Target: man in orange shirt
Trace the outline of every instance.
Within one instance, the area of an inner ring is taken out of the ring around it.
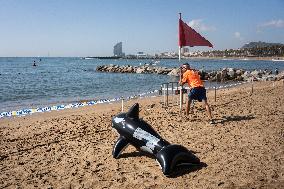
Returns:
[[[213,124],[212,116],[210,108],[208,104],[206,94],[206,90],[204,86],[203,82],[200,78],[200,76],[196,70],[190,69],[190,67],[188,63],[184,63],[181,68],[181,73],[180,84],[183,85],[186,83],[188,83],[189,87],[191,88],[189,93],[188,96],[188,100],[186,106],[186,115],[188,115],[190,110],[190,105],[193,99],[194,100],[198,100],[199,102],[204,101],[204,104],[208,115],[210,120],[210,123]]]

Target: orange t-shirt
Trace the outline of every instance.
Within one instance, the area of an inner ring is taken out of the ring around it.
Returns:
[[[182,82],[184,83],[187,82],[189,86],[193,88],[198,87],[204,87],[203,82],[200,78],[200,76],[197,71],[189,70],[188,70],[184,73],[183,74]]]

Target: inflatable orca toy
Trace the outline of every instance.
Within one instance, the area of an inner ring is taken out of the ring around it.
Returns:
[[[130,144],[144,152],[150,153],[155,156],[157,161],[160,165],[161,168],[164,175],[169,176],[173,171],[176,166],[182,164],[199,164],[200,160],[186,148],[180,145],[172,144],[162,138],[151,126],[141,119],[139,117],[139,104],[135,103],[130,109],[127,113],[121,113],[116,116],[112,118],[112,126],[120,135],[113,148],[112,154],[114,158],[118,158],[124,149]]]

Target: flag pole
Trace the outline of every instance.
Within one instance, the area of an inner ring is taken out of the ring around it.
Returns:
[[[180,31],[181,33],[180,29],[180,25],[179,26],[179,63],[181,60],[181,50],[180,37]],[[179,13],[179,22],[181,19],[181,13]],[[180,21],[179,23],[180,24]]]
[[[182,110],[183,96],[183,89],[182,91],[183,86],[181,84],[180,89],[180,114],[182,114]],[[180,24],[179,27],[179,64],[181,61],[181,51],[180,36],[180,31],[181,33],[180,28]],[[180,67],[180,82],[182,79],[182,71]],[[181,17],[181,13],[179,13],[179,25],[180,23]]]

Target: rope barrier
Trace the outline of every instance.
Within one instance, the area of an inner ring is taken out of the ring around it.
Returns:
[[[177,105],[180,105],[180,111],[182,111],[183,98],[183,94],[188,92],[186,91],[191,88],[188,87],[184,88],[183,87],[178,85],[178,82],[170,82],[168,83],[162,83],[161,87],[160,91],[161,89],[160,95],[163,95],[164,102],[163,103],[164,107],[167,107],[169,103],[168,100],[169,91],[168,93],[169,87],[168,89],[169,84],[172,84],[172,89],[171,87],[172,93],[173,96],[173,91],[175,90],[175,94],[180,96],[179,100],[177,103]],[[225,88],[233,87],[235,86],[245,84],[250,82],[248,81],[249,82],[244,82],[234,83],[226,85],[221,85],[217,87],[215,86],[211,86],[211,84],[210,82],[210,86],[205,88],[207,90],[213,89],[214,91],[214,97],[215,103],[217,100],[217,90]],[[177,83],[177,87],[175,88],[173,86],[174,83]],[[173,97],[172,100],[174,99]]]
[[[81,107],[94,105],[98,104],[116,102],[122,100],[128,100],[136,98],[143,98],[143,96],[159,92],[157,91],[159,90],[152,90],[154,91],[150,91],[146,92],[136,95],[125,97],[127,98],[121,97],[110,99],[106,99],[94,100],[86,102],[80,102],[64,105],[65,104],[59,105],[51,106],[35,108],[25,109],[14,111],[12,111],[0,112],[0,119],[3,118],[8,117],[23,116],[30,115],[34,113],[40,113],[54,111],[56,110],[57,111],[66,109],[77,108]]]

